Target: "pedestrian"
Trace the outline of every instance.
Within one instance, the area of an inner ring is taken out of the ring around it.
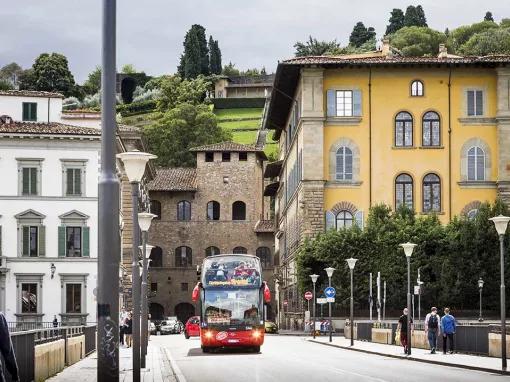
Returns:
[[[449,342],[450,352],[448,353],[453,354],[454,352],[454,335],[456,331],[456,324],[454,316],[450,314],[450,309],[446,307],[444,310],[444,315],[441,319],[441,331],[443,334],[443,354],[446,354],[447,350],[447,341]]]
[[[127,313],[123,307],[119,315],[119,341],[121,345],[124,345],[125,343],[124,339],[125,331],[125,322],[127,318]]]
[[[54,328],[57,328],[58,326],[58,320],[55,314],[54,317],[54,318],[52,322]]]
[[[406,307],[403,311],[403,315],[399,318],[398,322],[397,331],[400,331],[400,340],[401,344],[404,348],[404,353],[408,355],[408,345],[407,330],[408,326],[407,324],[408,310]],[[413,329],[412,324],[413,322],[411,317],[410,321],[411,325],[411,330]]]
[[[426,315],[425,322],[425,333],[428,339],[431,351],[431,354],[435,354],[437,349],[437,341],[440,331],[440,318],[437,312],[437,308],[432,306],[431,312]]]
[[[147,340],[150,340],[151,332],[151,314],[148,314],[148,329]]]
[[[19,381],[18,372],[18,368],[15,356],[13,345],[10,336],[8,327],[7,322],[3,314],[0,311],[0,351],[4,360],[0,359],[0,382],[5,382],[6,380],[3,370],[2,364],[4,365],[6,370],[10,373],[12,381]]]
[[[124,335],[125,333],[126,341],[126,347],[128,348],[132,346],[132,313],[130,312],[125,322]]]

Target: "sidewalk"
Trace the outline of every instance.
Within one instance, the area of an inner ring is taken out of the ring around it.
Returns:
[[[177,380],[174,375],[165,351],[162,347],[149,343],[146,361],[147,368],[141,370],[141,381],[146,382],[176,382]],[[97,381],[97,353],[94,352],[89,356],[65,369],[55,376],[47,380],[53,382],[82,382]],[[120,362],[119,382],[132,382],[132,349],[121,346],[119,354]]]
[[[468,369],[510,375],[510,371],[502,372],[501,367],[501,358],[479,356],[463,354],[450,354],[444,355],[441,350],[435,354],[430,354],[430,350],[413,348],[411,356],[404,355],[402,346],[388,345],[356,340],[354,342],[354,347],[350,347],[350,340],[343,337],[334,337],[331,344],[328,337],[318,337],[314,340],[309,338],[308,341],[324,345],[337,347],[348,350],[357,351],[384,356],[410,360],[414,361]]]

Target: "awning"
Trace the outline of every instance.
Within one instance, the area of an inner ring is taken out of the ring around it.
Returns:
[[[284,160],[279,160],[277,161],[268,163],[266,166],[264,173],[264,177],[267,178],[273,178],[279,176],[282,167],[283,161]]]
[[[272,196],[276,195],[277,192],[279,187],[280,182],[276,182],[269,184],[265,187],[264,192],[264,196]]]

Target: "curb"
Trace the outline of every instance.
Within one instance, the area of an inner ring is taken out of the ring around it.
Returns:
[[[170,365],[173,371],[173,373],[177,381],[178,382],[187,382],[186,378],[185,377],[174,358],[172,356],[170,352],[167,348],[164,348],[165,353],[170,363]]]
[[[433,360],[428,360],[412,357],[407,357],[375,351],[363,349],[355,348],[349,346],[337,345],[323,342],[311,339],[307,341],[319,344],[343,349],[347,350],[376,355],[394,358],[399,359],[425,363],[458,368],[497,374],[506,375],[510,375],[510,371],[505,371],[501,370],[462,364],[454,364],[446,362]]]

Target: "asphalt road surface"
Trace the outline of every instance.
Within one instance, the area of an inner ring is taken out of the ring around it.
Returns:
[[[201,352],[199,338],[185,339],[183,335],[168,335],[166,336],[152,336],[151,340],[169,350],[170,356],[184,376],[187,382],[297,382],[358,381],[383,382],[390,381],[401,382],[436,381],[445,382],[450,381],[483,382],[510,381],[510,377],[505,377],[500,375],[410,361],[334,348],[319,344],[311,343],[300,337],[270,335],[265,337],[265,342],[258,354],[232,350],[206,354]]]

